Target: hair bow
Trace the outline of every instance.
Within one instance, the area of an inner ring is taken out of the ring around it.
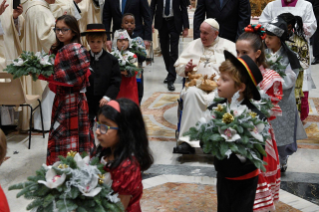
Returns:
[[[245,32],[249,32],[256,33],[259,35],[262,40],[264,40],[266,36],[266,33],[264,28],[261,24],[253,25],[249,24],[251,25],[249,25],[246,27],[245,27],[243,31]]]

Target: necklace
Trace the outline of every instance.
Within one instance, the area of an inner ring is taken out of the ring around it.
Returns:
[[[204,54],[206,50],[205,51],[204,47],[202,47],[203,49],[203,54],[205,58],[204,67],[205,69],[206,67],[206,65],[210,63],[210,56],[207,58],[205,54]]]

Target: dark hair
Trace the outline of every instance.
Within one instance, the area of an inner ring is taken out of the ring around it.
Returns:
[[[265,49],[264,44],[259,34],[251,32],[243,32],[239,37],[237,41],[244,40],[249,40],[251,44],[251,46],[254,50],[256,53],[259,49],[261,52],[261,53],[259,57],[256,60],[257,65],[259,66],[263,65],[265,69],[266,68],[268,67],[267,62],[266,64]]]
[[[118,132],[119,140],[114,149],[114,160],[111,164],[111,169],[118,167],[122,162],[128,158],[132,160],[132,153],[137,160],[140,166],[142,171],[147,170],[153,163],[154,159],[150,152],[148,139],[144,122],[141,111],[138,105],[134,101],[124,98],[116,100],[120,106],[120,113],[112,107],[108,105],[102,106],[98,112],[98,116],[102,115],[111,120],[115,122],[118,126]],[[111,152],[110,148],[103,149],[100,145],[97,150],[97,153],[100,157],[105,156],[109,156]]]
[[[135,21],[135,16],[131,13],[125,13],[122,17],[122,23],[124,19],[126,16],[132,16],[134,19]]]
[[[104,43],[107,39],[107,34],[104,32],[91,32],[86,34],[86,39],[88,43],[90,39],[96,39],[101,38],[103,41]]]
[[[74,16],[68,15],[63,15],[56,20],[56,23],[59,21],[64,21],[64,22],[71,30],[75,35],[71,41],[73,43],[77,43],[81,44],[81,36],[79,27],[78,22]],[[52,45],[51,50],[52,53],[56,54],[64,45],[64,43],[60,42],[56,35],[56,44]],[[55,25],[56,28],[56,24]]]
[[[284,13],[282,14],[281,14],[277,17],[281,17],[287,24],[292,26],[292,28],[296,34],[304,39],[304,41],[307,41],[305,37],[305,35],[303,27],[303,22],[301,17],[299,16],[295,16],[290,13]]]

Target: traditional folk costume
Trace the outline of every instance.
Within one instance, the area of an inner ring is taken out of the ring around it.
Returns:
[[[201,41],[201,39],[197,39],[189,43],[189,44],[179,57],[174,66],[175,66],[177,74],[183,77],[187,77],[185,74],[185,68],[187,64],[190,60],[193,60],[193,64],[198,66],[195,67],[196,73],[204,75],[208,75],[208,79],[211,75],[216,74],[215,80],[219,78],[219,67],[225,60],[224,54],[224,50],[229,50],[232,54],[236,55],[236,50],[235,43],[223,38],[217,37],[210,47],[204,47]],[[188,143],[192,147],[200,148],[199,141],[190,141],[189,136],[183,136],[184,133],[188,131],[192,127],[194,127],[201,117],[203,117],[208,105],[210,105],[215,97],[215,91],[208,93],[194,86],[195,87],[184,88],[181,92],[181,97],[183,100],[183,111],[181,121],[179,136],[177,143],[180,144],[184,142]],[[215,23],[207,23],[214,26],[215,28],[220,29],[218,24],[215,20]]]
[[[304,30],[308,44],[308,49],[310,49],[309,42],[310,37],[314,34],[317,28],[317,24],[316,20],[311,3],[304,0],[292,0],[289,4],[283,0],[275,0],[275,1],[268,3],[264,9],[260,17],[259,22],[260,23],[265,26],[269,22],[280,14],[289,12],[295,16],[299,16],[302,18]],[[308,102],[308,92],[311,90],[316,88],[311,75],[311,65],[306,70],[305,68],[304,73],[302,89],[304,96],[301,100],[302,107],[306,110],[306,114],[309,109]],[[310,64],[311,62],[311,56],[310,58]]]
[[[102,98],[104,98],[109,101],[116,98],[119,92],[121,83],[121,75],[117,58],[116,58],[109,53],[102,49],[100,53],[95,54],[90,50],[90,66],[91,74],[89,78],[90,85],[87,89],[86,94],[87,99],[89,108],[89,118],[92,125],[95,117],[99,109],[99,103]],[[88,33],[101,33],[106,32],[103,24],[88,24],[86,32],[81,33],[81,35],[85,35]]]
[[[23,15],[25,19],[24,30],[24,37],[22,43],[22,49],[25,51],[30,51],[35,53],[44,51],[45,53],[49,53],[51,47],[56,41],[56,35],[53,29],[55,25],[55,19],[50,9],[50,5],[44,0],[28,0],[23,4],[24,10]],[[49,89],[46,82],[38,80],[39,81],[33,81],[30,76],[22,77],[22,84],[27,95],[32,95],[36,94],[42,96],[43,119],[44,129],[48,131],[50,129],[51,121],[51,115],[53,102],[55,94]],[[36,110],[34,117],[34,129],[42,130],[40,111]],[[25,122],[29,122],[27,118],[23,118],[23,126],[28,126]],[[25,116],[27,109],[23,109],[23,117],[27,117]],[[29,117],[29,114],[26,116]]]
[[[88,106],[85,94],[86,87],[89,87],[90,63],[90,56],[82,45],[75,43],[66,45],[59,50],[56,56],[54,67],[54,73],[51,77],[46,79],[49,82],[56,85],[56,94],[52,111],[52,120],[48,144],[47,165],[51,165],[58,160],[58,155],[66,156],[69,151],[75,151],[80,153],[84,152],[91,153],[94,147],[94,136],[90,127]]]
[[[286,74],[283,78],[283,97],[279,104],[279,105],[282,110],[282,116],[271,121],[275,134],[282,171],[285,171],[287,167],[287,163],[288,155],[290,155],[297,150],[297,146],[296,142],[297,138],[301,137],[305,138],[306,134],[300,120],[295,102],[295,97],[294,90],[297,77],[301,66],[296,54],[289,49],[285,43],[285,39],[287,38],[287,24],[282,18],[278,17],[265,26],[266,33],[281,38],[281,48],[277,52],[273,52],[269,49],[266,49],[266,57],[271,69],[275,70],[278,74]]]
[[[214,161],[214,165],[217,172],[217,188],[218,212],[252,212],[253,210],[254,203],[258,180],[260,171],[252,162],[243,156],[232,153],[229,158],[222,160],[218,160],[215,156]],[[260,100],[260,95],[256,86],[262,81],[263,77],[257,65],[251,60],[249,56],[245,55],[238,59],[230,53],[225,51],[225,58],[229,60],[240,70],[241,74],[246,75],[249,80],[247,84],[252,89],[253,95],[253,99]],[[261,120],[265,120],[266,118],[250,101],[249,99],[243,99],[240,105],[246,105],[249,109],[257,114]],[[211,110],[219,104],[227,102],[227,100],[223,100],[209,106],[208,109]]]
[[[283,80],[281,76],[276,72],[272,70],[268,69],[264,69],[262,65],[259,68],[263,76],[263,79],[259,86],[263,94],[268,96],[266,98],[270,100],[273,105],[269,114],[268,120],[270,127],[271,140],[266,140],[265,150],[267,155],[263,160],[268,164],[265,165],[266,171],[259,174],[257,188],[253,210],[256,212],[264,212],[275,211],[275,203],[279,202],[280,178],[281,176],[279,159],[275,135],[272,127],[270,121],[275,119],[277,116],[281,116],[282,112],[278,104],[282,97],[283,93],[282,86]]]
[[[121,67],[127,67],[132,65],[136,67],[131,69],[133,70],[126,70],[129,74],[126,76],[122,75],[120,90],[118,94],[117,99],[122,98],[126,98],[130,99],[139,105],[138,92],[136,77],[136,72],[138,64],[138,60],[136,54],[130,51],[130,47],[132,43],[131,39],[126,30],[117,30],[114,35],[112,50],[111,54],[117,58],[118,58],[119,63],[121,72],[122,71],[126,71],[125,70],[121,70]],[[120,39],[128,39],[129,43],[129,45],[128,49],[123,50],[119,50],[117,47],[117,40]]]

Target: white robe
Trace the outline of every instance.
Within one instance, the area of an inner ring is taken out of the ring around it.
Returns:
[[[23,50],[27,51],[38,52],[43,51],[48,53],[51,47],[56,41],[56,36],[53,30],[55,26],[55,19],[50,9],[50,5],[43,0],[29,0],[23,4],[24,10],[23,14],[25,19],[24,32],[24,38],[22,42],[22,46]],[[27,94],[39,94],[42,98],[42,104],[44,124],[44,129],[49,131],[51,124],[51,118],[53,102],[55,94],[47,88],[47,82],[39,80],[38,79],[35,83],[28,75],[23,83]],[[34,117],[34,128],[40,130],[42,129],[40,115],[39,110],[36,110]]]
[[[193,60],[193,64],[197,65],[197,73],[210,76],[215,73],[217,74],[216,80],[219,76],[219,67],[225,60],[224,54],[224,50],[229,50],[232,54],[236,55],[236,50],[235,43],[225,39],[217,37],[215,41],[211,47],[205,48],[202,44],[201,40],[197,39],[189,43],[187,47],[182,53],[178,59],[175,64],[176,71],[180,76],[185,77],[185,67],[191,58]],[[212,102],[215,97],[215,91],[208,93],[194,86],[195,87],[184,88],[181,92],[181,97],[183,100],[183,110],[179,134],[178,143],[185,142],[189,144],[193,147],[200,147],[199,141],[189,141],[189,136],[183,136],[183,134],[196,125],[200,118],[204,116],[204,113]],[[208,58],[209,62],[205,68],[205,63]]]
[[[259,19],[260,24],[264,25],[268,23],[280,14],[289,12],[295,16],[301,16],[304,25],[304,29],[309,45],[309,39],[315,32],[317,28],[317,24],[316,20],[311,3],[304,0],[298,0],[295,7],[283,7],[281,1],[282,0],[277,0],[267,4],[262,13]],[[316,87],[311,76],[311,65],[310,65],[308,69],[304,70],[303,91],[309,91],[316,88]],[[311,58],[309,63],[311,64]]]

